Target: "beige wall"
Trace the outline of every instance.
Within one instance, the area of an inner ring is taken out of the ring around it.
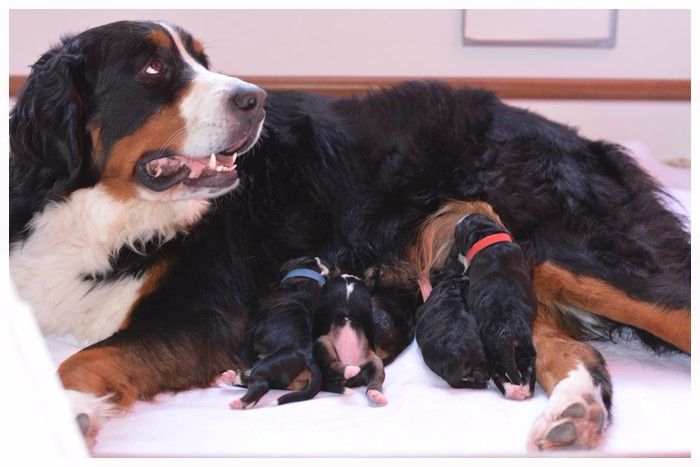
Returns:
[[[222,72],[247,75],[467,76],[640,78],[690,79],[690,13],[684,10],[626,10],[619,13],[618,45],[613,49],[493,47],[464,47],[461,40],[462,12],[458,10],[407,11],[403,10],[308,11],[248,10],[207,11],[203,10],[53,10],[12,10],[10,14],[10,74],[26,74],[31,63],[63,34],[120,19],[164,19],[180,24],[200,38],[207,47],[214,69]],[[530,102],[524,104],[547,115],[580,127],[583,134],[617,140],[638,139],[647,143],[659,158],[690,157],[689,103],[557,102]]]

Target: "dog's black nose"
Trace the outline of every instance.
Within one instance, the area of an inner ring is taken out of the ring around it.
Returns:
[[[267,93],[262,89],[253,85],[244,85],[237,88],[232,95],[230,99],[234,107],[234,110],[241,110],[247,112],[259,109],[263,107],[267,97]]]

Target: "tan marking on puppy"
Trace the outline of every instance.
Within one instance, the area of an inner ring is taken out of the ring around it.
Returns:
[[[107,161],[101,181],[111,195],[116,199],[125,201],[137,196],[137,186],[133,181],[134,170],[137,162],[144,153],[155,150],[168,149],[180,154],[180,147],[185,136],[185,122],[176,106],[169,106],[160,111],[144,123],[138,130],[116,142],[111,149],[107,157]]]
[[[172,47],[173,42],[168,33],[161,29],[155,29],[149,33],[149,41],[155,45],[159,47],[168,48]]]
[[[311,372],[308,370],[304,370],[295,377],[290,383],[287,388],[287,389],[295,391],[303,389],[307,387],[311,380]]]
[[[691,345],[690,311],[686,309],[669,309],[657,304],[642,301],[631,297],[621,290],[602,280],[590,276],[580,275],[550,262],[546,262],[535,267],[533,271],[533,284],[540,301],[547,303],[568,305],[609,319],[645,330],[689,353]]]

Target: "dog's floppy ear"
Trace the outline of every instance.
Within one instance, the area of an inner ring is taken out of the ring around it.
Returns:
[[[25,167],[35,167],[50,171],[56,179],[75,181],[90,159],[90,142],[86,135],[85,88],[83,75],[84,61],[83,45],[80,40],[73,38],[63,39],[63,44],[52,49],[40,57],[34,65],[15,106],[10,113],[10,146],[13,162]]]

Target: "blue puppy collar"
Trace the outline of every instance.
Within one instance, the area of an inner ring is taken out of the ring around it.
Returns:
[[[326,281],[322,274],[316,271],[309,269],[302,268],[300,269],[295,269],[287,273],[281,281],[281,283],[293,277],[304,277],[315,280],[320,286],[324,285]]]

